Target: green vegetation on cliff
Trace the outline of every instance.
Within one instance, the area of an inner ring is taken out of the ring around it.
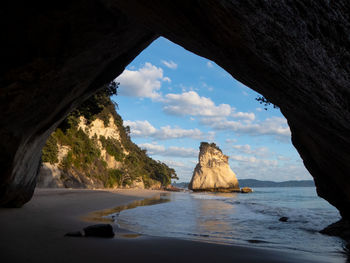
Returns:
[[[51,134],[49,138],[47,140],[45,145],[42,150],[42,161],[45,162],[49,162],[49,163],[53,164],[58,162],[58,149],[56,137]]]
[[[214,143],[202,142],[200,144],[200,152],[204,152],[205,151],[209,148],[214,148],[221,152],[222,154],[222,150]]]
[[[47,141],[42,153],[42,158],[43,162],[48,162],[52,164],[57,164],[62,171],[61,180],[68,186],[74,185],[74,181],[80,180],[96,186],[111,187],[121,187],[142,181],[146,188],[156,185],[166,186],[170,184],[172,179],[178,179],[174,169],[170,168],[165,164],[152,159],[147,155],[146,151],[141,149],[130,140],[130,127],[123,127],[123,120],[117,113],[115,109],[116,105],[111,101],[110,96],[116,94],[118,84],[113,82],[98,93],[93,96],[68,116],[52,134]],[[105,127],[112,127],[110,123],[111,116],[120,138],[109,137],[95,134],[89,137],[88,129],[96,119],[102,120]],[[59,160],[59,147],[66,149],[67,153]],[[115,167],[109,167],[107,158],[113,157],[113,163]],[[84,118],[86,127],[84,131],[80,124],[82,116]],[[101,151],[105,152],[104,156]]]

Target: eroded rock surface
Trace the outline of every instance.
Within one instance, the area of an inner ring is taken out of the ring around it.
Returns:
[[[263,95],[279,107],[289,123],[292,134],[292,141],[315,180],[318,194],[337,207],[344,218],[350,218],[350,114],[349,110],[350,92],[350,4],[348,0],[328,1],[259,1],[255,0],[207,1],[190,0],[182,1],[110,0],[68,1],[14,1],[1,7],[0,24],[4,37],[2,42],[0,76],[1,89],[0,98],[0,158],[1,162],[0,195],[0,205],[18,206],[28,201],[34,189],[41,148],[50,133],[69,111],[106,83],[121,73],[125,66],[159,35],[163,36],[191,51],[214,61],[240,81]]]
[[[29,201],[32,196],[36,183],[36,177],[38,173],[41,150],[47,138],[68,113],[100,88],[122,72],[126,66],[146,47],[158,36],[144,27],[131,21],[128,17],[117,10],[112,11],[99,1],[71,1],[67,2],[55,1],[48,3],[44,1],[34,1],[30,3],[26,1],[15,0],[6,4],[0,11],[0,28],[5,37],[1,44],[0,52],[2,61],[0,67],[0,166],[1,170],[0,183],[0,206],[18,207]]]
[[[209,144],[203,141],[200,146],[199,161],[194,170],[192,178],[188,188],[195,191],[222,191],[226,192],[233,191],[240,191],[237,179],[235,173],[231,169],[228,162],[228,156],[224,155],[220,149],[214,144]]]

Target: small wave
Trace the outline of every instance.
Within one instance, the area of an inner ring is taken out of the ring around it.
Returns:
[[[217,194],[209,194],[211,193],[205,194],[200,194],[194,193],[190,195],[195,199],[206,200],[226,200],[232,198],[232,196],[225,196]]]
[[[321,247],[323,254],[332,252],[339,247],[338,240],[318,234],[318,230],[323,228],[333,221],[337,214],[324,205],[317,205],[317,198],[315,202],[299,203],[288,196],[276,196],[274,191],[269,195],[265,196],[247,195],[224,195],[212,193],[203,193],[173,194],[172,201],[158,206],[149,206],[123,211],[118,219],[118,223],[133,231],[151,235],[179,237],[187,239],[232,244],[238,244],[277,249],[304,251],[318,254]],[[281,222],[278,219],[283,216],[288,217],[288,222]]]
[[[210,237],[210,235],[206,234],[199,234],[191,233],[187,233],[188,236],[203,237]]]
[[[263,240],[251,239],[249,240],[247,240],[247,242],[256,244],[265,243],[271,243]]]
[[[225,200],[225,202],[234,205],[239,205],[241,208],[246,209],[256,214],[260,214],[265,215],[272,217],[287,217],[289,218],[288,222],[300,223],[305,224],[310,223],[310,221],[316,222],[320,220],[326,216],[324,211],[317,213],[309,209],[289,207],[280,206],[278,207],[271,205],[267,203],[253,201],[249,200],[250,201],[242,200],[244,201],[238,200],[230,200]]]
[[[319,232],[319,230],[308,228],[301,227],[298,229],[300,229],[308,233],[315,234]]]

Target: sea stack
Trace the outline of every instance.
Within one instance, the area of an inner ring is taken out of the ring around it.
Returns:
[[[217,145],[214,143],[201,142],[199,156],[199,162],[196,166],[194,170],[192,178],[188,188],[194,191],[204,191],[227,192],[240,192],[238,181],[235,174],[231,169],[228,162],[228,156],[224,155]]]

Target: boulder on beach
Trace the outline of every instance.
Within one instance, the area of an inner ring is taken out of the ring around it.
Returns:
[[[283,222],[287,222],[289,218],[284,216],[285,217],[281,217],[280,216],[279,221]]]
[[[324,229],[319,232],[330,236],[338,236],[348,241],[350,241],[350,221],[348,220],[342,219],[328,226]]]
[[[108,224],[94,224],[96,225],[91,225],[86,227],[81,231],[77,231],[69,232],[64,236],[71,237],[95,237],[110,238],[114,237],[115,234],[112,225]]]
[[[110,238],[114,237],[114,231],[112,225],[108,224],[94,224],[96,225],[91,225],[87,227],[86,226],[83,230],[86,237],[101,237]]]
[[[215,143],[210,144],[206,142],[202,142],[200,146],[199,161],[194,170],[192,178],[188,188],[194,191],[207,191],[230,192],[240,192],[238,181],[235,174],[231,169],[228,162],[228,156],[224,155],[221,150],[217,147]]]

